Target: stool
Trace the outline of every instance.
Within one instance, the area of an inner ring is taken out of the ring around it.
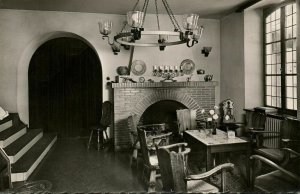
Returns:
[[[103,131],[107,140],[108,138],[108,136],[106,131],[109,126],[105,127],[103,126],[99,126],[101,127],[92,127],[91,133],[90,134],[89,141],[87,146],[88,150],[90,147],[93,135],[96,131],[97,135],[97,150],[103,149],[104,147],[104,142]]]

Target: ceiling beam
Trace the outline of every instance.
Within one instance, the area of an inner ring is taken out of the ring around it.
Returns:
[[[234,11],[237,12],[242,12],[246,9],[259,2],[263,0],[251,0],[249,1],[248,1],[244,3],[237,7],[238,8]]]

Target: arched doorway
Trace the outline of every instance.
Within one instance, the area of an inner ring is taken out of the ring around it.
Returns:
[[[102,89],[102,77],[101,64],[97,55],[91,47],[84,42],[76,38],[64,37],[50,40],[38,48],[31,59],[28,72],[29,92],[29,123],[31,128],[42,128],[48,132],[58,132],[58,137],[80,137],[87,136],[89,132],[89,126],[99,122],[101,115]]]

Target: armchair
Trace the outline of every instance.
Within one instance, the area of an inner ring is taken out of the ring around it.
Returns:
[[[155,135],[151,135],[147,136],[147,131],[142,129],[141,130],[138,126],[137,130],[140,143],[141,151],[144,164],[143,173],[143,178],[148,184],[148,192],[154,192],[156,187],[156,178],[160,175],[157,175],[157,170],[159,170],[158,161],[156,153],[156,146],[167,145],[169,144],[169,138],[172,133],[171,132],[163,134]],[[149,174],[149,179],[147,178],[146,180],[145,176]]]
[[[294,155],[298,158],[291,161],[284,167],[281,166],[266,158],[262,156],[256,155],[252,155],[250,158],[252,162],[251,175],[251,181],[252,189],[270,193],[273,192],[299,192],[300,188],[300,163],[299,158],[300,154],[288,148],[284,148],[284,151]],[[273,171],[258,176],[255,172],[255,160],[259,160],[273,169]]]
[[[190,152],[190,148],[184,148],[187,144],[177,144],[179,145],[165,146],[158,148],[158,153],[159,165],[161,169],[162,175],[162,179],[164,190],[169,191],[175,192],[179,192],[206,193],[215,193],[220,191],[223,192],[225,191],[226,182],[226,178],[225,174],[227,170],[233,169],[234,165],[230,163],[226,163],[218,166],[204,173],[200,174],[190,175],[188,172],[188,165],[187,167],[188,159],[188,155]],[[217,173],[221,173],[221,187],[219,188],[215,186],[210,184],[204,180],[216,174]],[[175,147],[179,147],[180,149],[174,150]],[[169,175],[164,177],[164,174]]]
[[[276,120],[272,127],[267,122],[270,122],[271,119],[275,119],[271,116],[267,116],[266,119],[266,125],[264,130],[257,128],[250,129],[249,132],[251,135],[251,141],[257,145],[253,150],[254,154],[260,155],[276,163],[281,165],[285,165],[288,161],[289,157],[283,148],[291,148],[299,152],[300,134],[299,130],[300,124],[299,120],[287,118],[283,120],[280,118],[275,118]],[[278,130],[274,130],[275,125],[277,125]]]
[[[164,123],[160,124],[154,124],[142,125],[138,125],[137,115],[135,113],[134,115],[130,115],[127,120],[129,129],[130,140],[133,151],[131,159],[131,164],[133,164],[133,161],[137,162],[138,156],[141,155],[141,148],[139,140],[138,135],[137,129],[139,128],[144,130],[146,131],[146,135],[147,143],[151,148],[152,144],[152,138],[153,136],[162,134],[165,130],[165,125]],[[161,141],[161,139],[156,139],[156,144],[159,144],[159,141]]]

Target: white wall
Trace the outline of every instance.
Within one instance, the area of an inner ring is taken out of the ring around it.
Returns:
[[[264,95],[263,78],[264,80],[263,69],[264,66],[263,61],[263,14],[262,10],[248,10],[244,12],[244,57],[245,73],[244,71],[245,77],[245,108],[251,108],[259,106],[263,106],[264,102]]]
[[[102,64],[103,78],[103,100],[109,99],[109,91],[106,87],[106,77],[114,78],[116,75],[116,68],[119,66],[128,65],[129,57],[129,51],[122,50],[117,56],[112,53],[110,47],[100,37],[97,24],[100,18],[108,18],[114,22],[114,30],[113,35],[120,31],[125,17],[121,15],[86,13],[64,12],[40,11],[10,10],[0,10],[0,95],[0,106],[11,112],[18,112],[23,122],[28,123],[29,119],[28,112],[28,66],[31,58],[36,49],[45,42],[55,37],[64,36],[70,36],[79,37],[93,47],[99,57]],[[159,51],[158,48],[136,48],[133,59],[139,59],[144,61],[147,65],[147,70],[144,76],[151,76],[152,65],[180,65],[181,61],[185,59],[193,59],[196,65],[196,69],[200,68],[205,69],[207,73],[214,75],[214,80],[220,81],[220,24],[218,20],[201,19],[199,23],[205,27],[203,37],[199,44],[189,49],[184,45],[169,47],[163,52]],[[145,22],[145,27],[150,26],[155,29],[154,21],[157,18],[153,15],[148,15]],[[202,46],[213,46],[211,54],[206,58],[201,53]],[[161,26],[165,23],[170,23],[167,15],[160,16]],[[193,76],[191,80],[196,80],[203,79],[203,77]],[[218,103],[220,93],[217,87],[216,100]]]
[[[235,104],[235,117],[240,121],[242,121],[244,112],[243,108],[253,108],[259,106],[263,106],[263,99],[264,95],[263,88],[263,26],[262,10],[253,10],[246,10],[242,13],[234,13],[222,18],[221,23],[221,96],[221,100],[229,98],[233,100]]]
[[[221,101],[229,98],[234,101],[234,114],[237,121],[242,119],[241,115],[245,106],[245,78],[244,74],[245,70],[244,63],[244,22],[243,13],[233,13],[221,19],[221,77],[220,81],[221,85],[220,95]]]

